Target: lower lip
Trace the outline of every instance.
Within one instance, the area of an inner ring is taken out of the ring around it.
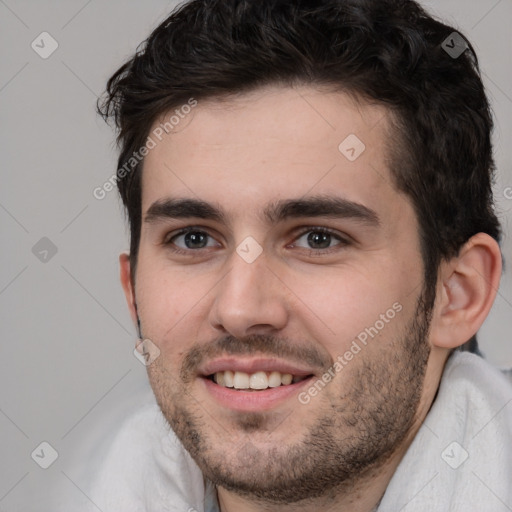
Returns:
[[[260,391],[246,391],[220,386],[208,378],[200,378],[204,383],[207,390],[220,405],[232,410],[244,412],[256,412],[269,410],[281,404],[288,399],[297,395],[299,390],[303,387],[307,386],[313,377],[309,377],[299,382],[284,386],[281,386]]]

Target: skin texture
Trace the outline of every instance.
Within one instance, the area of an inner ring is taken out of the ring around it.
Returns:
[[[344,93],[316,89],[275,87],[258,90],[235,98],[203,102],[146,156],[142,181],[142,228],[136,275],[131,274],[128,254],[121,255],[121,279],[134,322],[138,311],[143,335],[161,351],[147,370],[155,396],[168,421],[208,478],[216,482],[222,512],[262,510],[337,510],[370,511],[376,505],[432,403],[449,351],[469,339],[482,323],[492,303],[501,272],[499,248],[487,235],[478,234],[468,242],[456,259],[440,265],[436,304],[423,304],[424,282],[417,221],[410,200],[395,188],[388,167],[388,145],[400,143],[389,129],[385,107],[358,102]],[[261,356],[302,365],[316,381],[343,356],[360,333],[374,325],[396,303],[402,307],[307,405],[297,398],[311,383],[275,406],[242,412],[222,405],[212,396],[200,374],[205,364],[224,355],[245,362]],[[349,217],[317,216],[293,217],[271,222],[262,213],[275,201],[329,196],[345,199],[373,210],[379,223]],[[151,205],[167,198],[204,200],[222,210],[223,219],[145,217]],[[337,147],[351,133],[365,143],[365,149],[355,161],[349,161]],[[205,248],[188,248],[179,230],[191,226],[208,235]],[[235,249],[250,235],[263,252],[250,264]],[[333,232],[322,239],[328,247],[313,246],[307,236],[319,226]]]

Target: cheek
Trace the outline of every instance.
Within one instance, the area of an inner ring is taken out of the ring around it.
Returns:
[[[307,325],[306,329],[315,338],[321,342],[334,358],[345,352],[359,335],[365,341],[365,332],[368,339],[373,339],[371,335],[380,340],[392,339],[403,323],[406,316],[404,303],[411,300],[407,299],[403,279],[390,278],[393,274],[389,271],[372,275],[348,268],[335,268],[327,277],[319,275],[295,276],[293,290],[298,300],[293,302],[294,313],[300,322]],[[378,281],[379,276],[387,276],[387,280],[383,282]]]
[[[160,271],[150,272],[145,272],[144,279],[140,279],[137,285],[137,299],[139,303],[139,312],[147,331],[160,338],[167,330],[172,328],[175,324],[179,325],[179,320],[183,318],[190,309],[190,304],[193,298],[189,297],[189,292],[190,288],[172,279],[172,277]]]
[[[147,246],[141,248],[136,285],[137,299],[143,334],[157,345],[166,367],[177,369],[181,363],[185,354],[197,340],[200,326],[204,325],[204,320],[208,312],[208,305],[211,300],[210,294],[218,278],[217,274],[194,265],[175,266],[162,254]]]

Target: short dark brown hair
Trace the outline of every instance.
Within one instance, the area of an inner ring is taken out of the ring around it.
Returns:
[[[183,4],[158,26],[132,57],[109,80],[105,97],[98,104],[98,110],[106,120],[113,119],[117,128],[120,151],[118,169],[130,167],[116,183],[127,211],[131,230],[131,263],[135,273],[141,226],[141,180],[142,164],[131,157],[144,145],[153,124],[161,115],[189,101],[218,98],[248,91],[267,85],[325,85],[354,94],[364,100],[384,105],[392,112],[398,143],[390,156],[390,170],[397,188],[410,198],[418,218],[426,284],[435,289],[439,262],[456,255],[463,244],[476,233],[483,232],[500,241],[500,226],[493,207],[492,186],[494,167],[491,143],[492,118],[472,46],[460,33],[455,38],[466,42],[468,48],[458,56],[448,53],[444,42],[453,47],[455,29],[431,17],[413,0],[217,0],[193,0]]]

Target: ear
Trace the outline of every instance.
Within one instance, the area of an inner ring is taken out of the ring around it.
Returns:
[[[137,330],[138,325],[137,318],[137,310],[134,285],[134,279],[132,279],[132,274],[130,261],[128,253],[121,253],[119,257],[120,269],[120,278],[131,317]]]
[[[479,329],[490,311],[498,290],[502,267],[501,253],[497,242],[487,234],[479,233],[471,238],[461,249],[457,257],[442,263],[440,267],[436,302],[431,325],[431,342],[435,347],[450,349],[458,347],[470,339]]]

